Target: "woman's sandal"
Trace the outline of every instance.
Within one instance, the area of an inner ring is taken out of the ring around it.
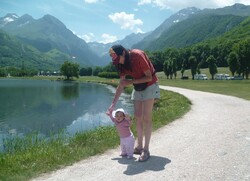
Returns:
[[[148,160],[150,157],[150,152],[145,150],[143,150],[139,158],[138,159],[139,162],[143,162]]]
[[[134,154],[141,155],[141,154],[143,150],[143,149],[134,148]]]

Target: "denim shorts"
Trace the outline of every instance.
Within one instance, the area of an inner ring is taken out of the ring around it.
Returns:
[[[160,97],[160,89],[158,83],[155,83],[151,85],[146,88],[145,90],[141,91],[135,91],[135,89],[133,89],[131,97],[131,100],[137,100],[142,101],[150,99],[159,99]]]

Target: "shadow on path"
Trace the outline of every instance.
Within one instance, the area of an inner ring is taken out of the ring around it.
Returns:
[[[156,156],[152,156],[151,154],[151,157],[145,162],[139,162],[134,159],[118,158],[114,158],[111,160],[117,160],[119,164],[124,164],[128,165],[126,170],[123,173],[127,175],[134,175],[142,173],[148,170],[155,171],[160,171],[165,169],[165,166],[171,162],[172,161],[167,158]]]

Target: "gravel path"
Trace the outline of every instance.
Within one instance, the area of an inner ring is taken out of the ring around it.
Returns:
[[[192,104],[192,108],[185,116],[162,128],[153,133],[150,146],[151,158],[146,162],[142,163],[118,157],[119,147],[111,150],[101,155],[95,156],[59,170],[34,179],[34,181],[46,180],[51,181],[92,181],[102,180],[106,181],[129,180],[142,181],[146,180],[169,181],[205,181],[209,180],[224,181],[250,181],[250,102],[242,99],[229,96],[164,86],[159,86],[163,89],[170,90],[182,94],[191,100]],[[139,157],[136,154],[135,158]]]

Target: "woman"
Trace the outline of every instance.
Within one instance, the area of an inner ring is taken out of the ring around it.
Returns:
[[[114,109],[117,102],[124,88],[128,85],[133,84],[134,88],[131,99],[134,100],[134,113],[136,121],[137,133],[137,145],[134,150],[134,154],[140,154],[138,161],[146,161],[150,157],[149,146],[151,136],[152,128],[152,113],[154,102],[154,100],[160,98],[160,90],[158,84],[157,85],[158,79],[155,74],[155,70],[152,64],[145,53],[141,50],[136,49],[128,50],[120,45],[115,45],[110,48],[109,53],[112,58],[112,62],[117,68],[120,75],[120,81],[118,86],[112,103],[107,112],[107,114],[111,114]],[[141,83],[145,83],[147,89],[136,89]],[[132,79],[126,79],[126,75],[132,77]],[[143,143],[143,132],[144,134],[144,146]]]

